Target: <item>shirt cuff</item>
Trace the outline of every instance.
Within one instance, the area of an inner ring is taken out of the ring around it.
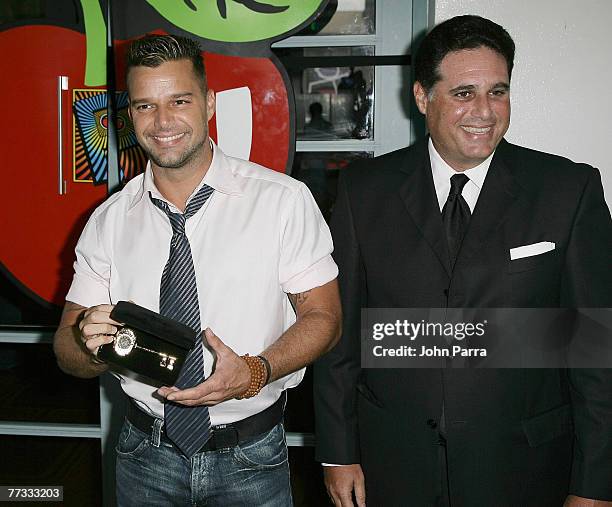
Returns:
[[[294,276],[286,282],[282,284],[282,288],[285,293],[296,294],[304,292],[313,288],[321,286],[335,279],[338,275],[338,268],[330,254],[312,264],[309,268]]]
[[[108,288],[92,277],[81,273],[75,273],[71,286],[65,298],[66,300],[77,304],[86,308],[101,304],[111,304],[111,302]]]

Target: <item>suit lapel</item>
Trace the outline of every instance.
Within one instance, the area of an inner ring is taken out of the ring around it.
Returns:
[[[407,160],[401,169],[407,176],[400,188],[400,196],[405,206],[417,227],[437,257],[449,276],[451,275],[451,270],[447,245],[444,233],[441,215],[435,191],[427,146],[428,138],[414,146],[416,153],[411,163]]]
[[[506,141],[502,140],[493,158],[483,185],[458,257],[457,263],[474,255],[489,238],[493,237],[493,232],[499,228],[507,218],[512,204],[517,198],[522,189],[514,177],[509,159],[509,152],[512,148]]]

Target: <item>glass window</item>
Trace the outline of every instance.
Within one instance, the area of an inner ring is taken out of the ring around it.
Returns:
[[[375,0],[331,0],[322,15],[297,35],[365,35],[375,33]]]
[[[373,139],[374,66],[351,65],[351,57],[372,56],[374,51],[372,46],[359,47],[305,48],[286,48],[274,50],[288,70],[293,88],[296,102],[296,131],[298,140]]]
[[[0,461],[0,471],[1,483],[5,485],[24,486],[64,486],[64,506],[85,506],[94,507],[102,505],[101,456],[101,445],[98,439],[0,435],[0,447],[5,458]],[[52,502],[39,505],[60,505]],[[19,505],[33,505],[27,502]]]
[[[371,158],[373,153],[363,152],[299,152],[295,154],[292,172],[293,177],[305,183],[309,188],[327,221],[330,217],[336,197],[336,189],[339,172],[354,160],[361,158]]]
[[[3,387],[0,404],[0,421],[20,421],[81,424],[100,424],[98,379],[79,379],[65,374],[57,367],[51,344],[10,344],[0,343],[0,383]]]

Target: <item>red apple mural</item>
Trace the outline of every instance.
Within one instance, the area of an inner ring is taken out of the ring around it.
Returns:
[[[83,29],[25,22],[0,27],[0,50],[5,56],[0,63],[5,120],[0,128],[3,141],[2,172],[7,185],[0,201],[2,221],[0,267],[21,289],[42,304],[62,305],[71,280],[75,244],[90,212],[108,196],[107,180],[125,181],[144,170],[146,160],[137,145],[126,114],[127,100],[124,91],[124,55],[129,39],[151,32],[187,35],[199,40],[204,51],[209,87],[217,92],[218,110],[210,125],[211,135],[226,152],[283,172],[291,166],[294,149],[294,106],[286,72],[271,53],[270,43],[299,30],[322,12],[328,0],[176,0],[116,0],[111,3],[111,27],[105,21],[107,2],[102,0],[80,0]],[[108,179],[107,131],[108,125],[106,80],[109,69],[106,64],[106,34],[109,27],[113,34],[116,106],[115,125],[119,142],[118,166]]]

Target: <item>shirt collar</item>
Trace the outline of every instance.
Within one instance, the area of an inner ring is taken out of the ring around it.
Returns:
[[[434,146],[431,138],[429,138],[428,145],[429,154],[434,185],[437,199],[441,210],[448,196],[450,189],[450,178],[459,172],[454,170],[450,165],[445,162]],[[466,199],[471,210],[473,212],[475,206],[488,171],[494,152],[489,157],[476,167],[463,171],[463,173],[470,179],[464,188],[463,194]]]
[[[243,187],[240,179],[233,169],[233,165],[231,161],[213,141],[209,138],[213,154],[211,163],[204,177],[191,194],[188,200],[199,191],[204,184],[208,185],[216,191],[229,195],[240,196],[243,192]],[[150,191],[152,196],[167,202],[160,193],[155,184],[150,161],[148,161],[142,181],[142,184],[134,195],[129,210],[132,209],[142,202],[144,197],[148,198],[148,194]]]
[[[450,180],[451,176],[458,173],[448,164],[446,162],[436,150],[431,138],[429,138],[428,146],[434,183],[437,188],[437,181]],[[473,168],[463,171],[464,174],[480,189],[482,188],[492,159],[494,155],[494,151],[491,155],[480,164]]]
[[[236,171],[236,165],[211,139],[210,141],[213,153],[213,159],[201,185],[205,183],[219,192],[240,197],[244,192],[243,185],[243,180]],[[197,192],[198,188],[193,192]]]

